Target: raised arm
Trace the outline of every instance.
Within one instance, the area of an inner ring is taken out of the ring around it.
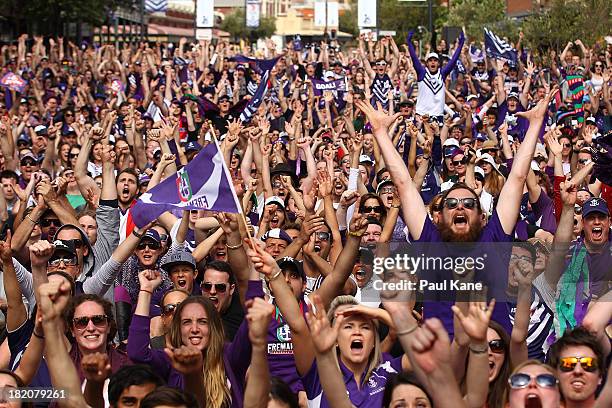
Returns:
[[[248,379],[246,385],[244,396],[244,408],[264,408],[268,407],[270,384],[270,376],[267,358],[267,333],[270,321],[275,310],[274,306],[260,298],[256,298],[247,305],[247,310],[246,319],[249,325],[249,337],[252,347],[251,362]]]
[[[512,168],[507,180],[500,194],[497,208],[497,212],[502,228],[506,234],[512,234],[518,217],[523,189],[531,163],[540,132],[546,113],[547,107],[555,92],[552,92],[539,102],[537,106],[529,111],[516,114],[529,120],[530,125],[525,137],[514,159]]]
[[[420,195],[414,184],[405,164],[392,142],[387,133],[388,128],[400,114],[398,113],[392,116],[386,115],[381,109],[375,110],[369,103],[360,101],[356,104],[367,116],[373,130],[373,132],[393,181],[397,188],[401,201],[403,204],[401,210],[411,235],[415,239],[419,239],[427,216],[427,211]]]

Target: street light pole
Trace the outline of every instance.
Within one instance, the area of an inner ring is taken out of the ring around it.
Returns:
[[[432,36],[433,36],[433,15],[432,4],[433,0],[428,0],[428,6],[429,30]]]

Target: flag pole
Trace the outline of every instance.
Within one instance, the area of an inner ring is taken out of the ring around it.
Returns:
[[[239,211],[239,218],[242,222],[245,229],[251,245],[254,245],[253,237],[250,231],[242,206],[241,202],[238,200],[236,192],[233,185],[233,180],[230,173],[224,158],[222,158],[222,166],[227,178],[230,182],[229,185],[237,207]],[[222,151],[220,147],[216,136],[215,129],[211,132],[212,138],[219,152],[222,153]]]

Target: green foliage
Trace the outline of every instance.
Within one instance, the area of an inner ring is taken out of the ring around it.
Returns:
[[[608,0],[587,0],[583,1],[567,0],[553,0],[551,7],[529,17],[523,22],[522,28],[527,42],[532,48],[541,50],[554,49],[558,51],[564,48],[567,42],[580,39],[588,46],[610,32],[610,15],[612,11],[612,3]]]
[[[226,16],[221,25],[221,30],[229,32],[236,40],[241,39],[252,39],[269,37],[273,35],[276,30],[276,25],[275,18],[271,17],[260,17],[260,24],[258,28],[254,29],[246,27],[245,9],[236,9],[234,12]]]
[[[352,7],[339,16],[339,30],[343,32],[348,33],[356,37],[357,37],[359,33],[359,29],[357,25],[357,3],[353,1]]]
[[[509,32],[504,30],[512,27],[505,14],[505,0],[456,0],[451,2],[451,7],[448,16],[448,25],[452,26],[465,27],[466,33],[470,39],[479,40],[483,40],[483,29],[485,26],[501,33],[504,36],[508,36]],[[502,29],[503,25],[506,28]]]

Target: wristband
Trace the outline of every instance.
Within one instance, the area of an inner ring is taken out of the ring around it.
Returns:
[[[34,224],[37,224],[37,221],[34,221],[30,216],[30,214],[28,214],[27,213],[26,218]]]
[[[146,290],[144,289],[140,289],[140,292],[144,292],[148,293],[152,295],[153,294],[152,291]]]
[[[348,235],[351,236],[355,237],[360,238],[364,235],[364,233],[360,233],[352,231],[349,230]]]
[[[135,228],[132,232],[133,235],[140,239],[144,236],[143,235],[142,233],[138,233]]]
[[[236,250],[242,247],[243,245],[242,241],[241,243],[240,243],[236,245],[230,245],[226,243],[226,248],[232,250]]]
[[[474,348],[473,345],[470,345],[469,348],[470,351],[475,354],[484,354],[488,352],[488,346],[486,346],[482,349]]]
[[[398,336],[407,335],[412,333],[417,330],[418,326],[419,328],[418,324],[415,324],[414,326],[408,329],[400,331],[395,334]]]
[[[275,274],[268,279],[269,278],[265,279],[268,281],[266,282],[270,282],[276,279],[281,275],[282,271],[280,268]]]
[[[45,339],[44,335],[41,335],[37,334],[35,330],[34,329],[32,333],[34,337],[44,340]]]

